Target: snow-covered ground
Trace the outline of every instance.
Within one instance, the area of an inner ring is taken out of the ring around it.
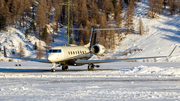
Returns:
[[[147,100],[151,101],[158,100],[172,100],[172,101],[180,99],[180,66],[178,62],[180,61],[180,51],[179,47],[180,39],[179,32],[180,34],[180,17],[177,15],[170,17],[166,15],[160,15],[158,19],[147,19],[146,12],[148,7],[147,0],[143,0],[137,4],[136,13],[137,15],[135,19],[135,27],[137,24],[139,17],[142,17],[143,23],[145,25],[145,29],[150,31],[141,36],[133,34],[127,36],[122,41],[120,46],[117,45],[115,51],[107,54],[103,57],[97,58],[99,57],[94,56],[90,59],[103,59],[108,58],[112,59],[117,58],[130,58],[146,56],[167,56],[172,50],[176,45],[178,46],[174,53],[168,59],[169,62],[166,63],[167,59],[157,59],[145,60],[146,62],[121,62],[101,64],[100,69],[107,69],[104,71],[100,70],[92,71],[80,70],[83,69],[87,69],[87,66],[71,67],[69,68],[73,70],[78,69],[80,71],[60,72],[50,72],[51,64],[45,64],[33,62],[21,62],[22,66],[18,67],[15,66],[15,63],[11,62],[0,62],[0,101],[10,101],[39,100],[43,101],[50,100],[54,101],[61,100],[68,100],[66,101],[75,100],[102,100],[129,100],[134,101],[138,100],[142,101]],[[3,57],[3,46],[6,46],[8,55],[12,55],[12,51],[15,51],[17,56],[18,47],[20,42],[22,43],[25,53],[25,57],[36,58],[36,53],[33,49],[33,44],[39,40],[32,34],[30,34],[29,38],[25,40],[24,32],[25,34],[25,29],[16,29],[10,26],[8,29],[8,32],[0,32],[0,61],[6,61],[10,60]],[[56,37],[55,42],[52,46],[64,45],[67,41],[67,40],[66,27],[58,29],[60,30],[56,34],[55,32]],[[132,49],[132,53],[127,54],[127,56],[121,54],[124,52],[127,52]],[[142,51],[133,51],[134,49],[138,49]],[[45,46],[44,41],[41,45]],[[114,70],[107,70],[112,69]]]
[[[30,69],[34,69],[38,71],[40,69],[50,69],[51,64],[44,64],[32,62],[25,62],[21,63],[22,67],[16,67],[14,63],[0,62],[0,70],[6,69],[6,71],[0,73],[0,100],[2,101],[6,100],[11,101],[37,100],[49,101],[50,100],[55,101],[60,100],[75,101],[79,100],[83,101],[85,100],[89,101],[96,100],[119,100],[131,100],[135,101],[138,100],[142,101],[147,100],[151,101],[158,100],[171,100],[175,101],[180,99],[180,68],[179,63],[157,63],[125,62],[127,63],[121,62],[102,64],[101,65],[100,69],[118,69],[120,70],[90,71],[82,71],[60,72],[44,72],[27,72],[29,68]],[[71,70],[76,69],[87,69],[87,65],[83,66],[75,67],[70,67]],[[18,72],[15,70],[21,69],[23,70],[26,67],[27,71],[22,72]]]

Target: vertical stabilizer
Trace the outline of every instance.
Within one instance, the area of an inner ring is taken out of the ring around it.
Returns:
[[[94,44],[95,46],[96,42],[97,32],[96,34],[93,28],[92,28],[90,40],[90,49]]]

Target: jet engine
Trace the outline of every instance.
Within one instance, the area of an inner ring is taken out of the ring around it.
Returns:
[[[91,47],[91,52],[96,55],[102,55],[105,51],[106,50],[104,46],[99,44],[96,44]]]

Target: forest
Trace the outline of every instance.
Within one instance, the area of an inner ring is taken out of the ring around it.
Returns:
[[[46,42],[48,47],[54,40],[54,33],[58,31],[60,27],[67,26],[70,28],[93,28],[91,27],[100,28],[118,28],[120,27],[128,29],[126,31],[122,30],[114,31],[104,31],[98,32],[97,42],[103,45],[108,49],[115,49],[115,38],[118,37],[119,42],[125,37],[121,34],[123,33],[125,36],[129,34],[137,34],[142,35],[146,32],[148,32],[148,28],[144,25],[140,16],[138,26],[134,26],[134,20],[138,18],[136,18],[136,12],[137,2],[142,2],[147,1],[145,0],[0,0],[0,31],[8,31],[8,26],[10,26],[19,29],[25,29],[26,31],[25,35],[27,36],[31,33],[33,33],[37,36],[39,40],[42,40]],[[158,16],[166,13],[169,16],[180,15],[180,0],[147,0],[148,1],[149,8],[147,10],[146,17],[150,19],[158,19]],[[78,31],[75,38],[71,37],[70,43],[81,45],[87,44],[89,42],[90,32],[88,31]],[[70,36],[74,33],[72,30],[67,29]],[[54,30],[50,33],[48,31],[48,27],[50,27]]]

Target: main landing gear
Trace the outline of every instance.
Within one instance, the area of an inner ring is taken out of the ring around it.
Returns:
[[[62,71],[68,71],[68,66],[62,66]]]
[[[94,67],[95,67],[99,68],[100,66],[99,65],[89,64],[88,67],[89,72],[90,71],[94,71]]]

